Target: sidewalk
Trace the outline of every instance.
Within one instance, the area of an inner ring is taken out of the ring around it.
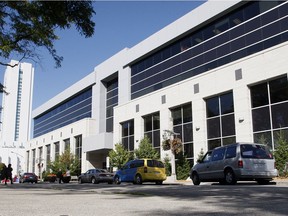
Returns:
[[[162,183],[165,184],[170,184],[187,185],[193,185],[193,183],[192,181],[188,176],[187,180],[177,180],[173,178],[170,176],[168,176],[166,180]],[[277,186],[278,185],[288,185],[288,178],[275,178],[275,180],[274,178],[272,182],[271,180],[271,183],[275,182]],[[208,182],[208,185],[209,184],[213,183],[215,182]],[[239,181],[237,182],[240,183],[241,181]],[[200,184],[204,184],[204,182]],[[207,184],[207,183],[206,181],[205,184]],[[243,182],[244,182],[246,181],[242,181]]]

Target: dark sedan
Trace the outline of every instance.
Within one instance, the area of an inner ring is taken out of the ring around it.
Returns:
[[[34,173],[23,173],[20,177],[20,183],[30,182],[33,183],[37,183],[38,181],[38,176]]]
[[[106,182],[109,184],[112,184],[113,182],[113,180],[114,174],[107,171],[108,170],[96,168],[94,169],[90,169],[85,173],[81,174],[78,178],[78,183],[91,183],[95,184],[99,183]]]

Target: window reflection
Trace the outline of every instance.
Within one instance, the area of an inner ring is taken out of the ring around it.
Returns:
[[[276,132],[286,131],[286,129],[288,126],[288,87],[287,76],[286,76],[276,79],[250,87],[252,108],[253,131],[254,133],[254,142],[264,143],[269,145],[273,151],[277,146],[277,141],[275,137],[277,134]],[[274,139],[271,139],[273,135]]]

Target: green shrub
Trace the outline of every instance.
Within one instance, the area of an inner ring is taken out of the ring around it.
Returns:
[[[279,176],[284,177],[288,177],[288,169],[287,165],[288,161],[288,143],[284,133],[282,132],[284,131],[281,131],[276,134],[276,139],[275,146],[276,148],[274,152],[274,155],[276,163],[276,167],[279,173]]]
[[[189,177],[190,171],[190,166],[189,162],[186,157],[185,155],[179,154],[178,159],[176,162],[176,170],[177,180],[185,180]]]

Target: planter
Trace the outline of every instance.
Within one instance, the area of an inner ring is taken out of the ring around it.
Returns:
[[[62,178],[63,183],[69,183],[71,179],[71,176],[63,176],[63,180]]]
[[[47,175],[45,179],[45,181],[47,181],[53,183],[56,181],[56,175]]]

